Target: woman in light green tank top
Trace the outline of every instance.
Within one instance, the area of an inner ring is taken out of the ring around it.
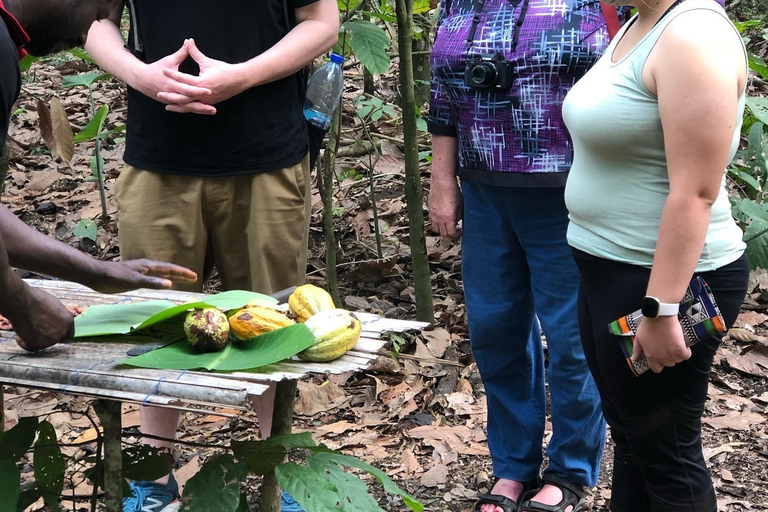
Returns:
[[[748,269],[741,232],[732,219],[724,172],[738,145],[745,96],[746,60],[742,41],[721,7],[711,0],[636,0],[637,15],[619,32],[603,58],[569,92],[562,111],[573,140],[575,157],[566,189],[566,201],[570,214],[568,238],[583,277],[579,316],[584,350],[602,396],[604,412],[616,444],[611,509],[618,512],[679,511],[716,512],[716,497],[701,449],[701,422],[711,365],[720,340],[715,337],[688,348],[676,312],[693,275],[702,276],[711,288],[728,327],[734,322],[746,292]],[[644,317],[634,340],[634,360],[644,355],[651,371],[635,377],[615,337],[609,333],[607,324],[642,307]]]

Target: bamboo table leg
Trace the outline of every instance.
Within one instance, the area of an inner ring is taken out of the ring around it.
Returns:
[[[122,430],[121,417],[122,407],[119,401],[100,399],[94,402],[94,408],[100,420],[103,430],[104,474],[105,507],[107,512],[122,512],[122,491],[123,487],[122,468]]]
[[[297,385],[296,380],[284,380],[277,383],[275,395],[275,400],[274,411],[271,435],[282,435],[291,433],[292,424]],[[263,477],[259,510],[261,512],[280,512],[281,508],[281,490],[277,482],[274,472]]]

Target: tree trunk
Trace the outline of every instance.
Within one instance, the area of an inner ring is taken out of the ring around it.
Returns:
[[[429,59],[430,41],[428,32],[426,30],[421,39],[412,41],[412,50],[416,53],[412,56],[413,64],[415,102],[418,108],[429,102],[430,96],[430,90],[431,68]]]
[[[276,387],[274,412],[271,435],[277,436],[290,434],[291,432],[297,386],[297,380],[284,380],[277,383]],[[277,482],[274,471],[263,477],[259,508],[260,512],[280,512],[281,508],[281,489]]]
[[[421,179],[419,167],[416,120],[416,105],[414,95],[412,49],[412,38],[413,0],[396,0],[396,5],[398,32],[398,48],[400,63],[399,81],[402,98],[405,169],[405,192],[409,221],[409,240],[413,269],[417,316],[419,321],[434,322],[434,313],[430,269],[427,255]]]
[[[318,174],[318,183],[323,203],[323,222],[326,256],[325,260],[326,266],[325,274],[328,290],[337,306],[341,307],[342,303],[340,297],[337,274],[337,260],[333,214],[334,174],[335,160],[339,137],[342,106],[339,106],[332,119],[328,137],[328,143],[323,155],[321,168]]]

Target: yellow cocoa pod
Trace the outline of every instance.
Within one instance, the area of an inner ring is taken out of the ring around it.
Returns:
[[[309,318],[305,323],[316,338],[315,344],[298,354],[299,359],[316,362],[325,362],[337,359],[353,348],[359,340],[361,332],[361,321],[352,313],[343,309],[329,309],[316,314]]]
[[[331,295],[325,289],[310,284],[306,284],[298,287],[290,296],[288,301],[290,309],[296,316],[299,322],[304,322],[314,315],[322,311],[335,308]]]
[[[239,340],[247,340],[254,337],[280,328],[295,324],[286,314],[268,306],[253,304],[249,304],[229,318],[230,329]]]

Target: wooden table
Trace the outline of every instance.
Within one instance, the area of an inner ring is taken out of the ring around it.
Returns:
[[[253,398],[262,396],[274,382],[277,386],[272,434],[290,433],[297,380],[309,374],[332,374],[364,370],[375,359],[386,342],[381,338],[382,332],[400,332],[425,328],[427,323],[387,319],[373,314],[357,313],[364,329],[360,340],[351,352],[331,363],[312,363],[295,360],[288,360],[265,367],[258,373],[235,372],[226,374],[195,371],[157,370],[121,367],[119,362],[127,357],[127,351],[138,345],[127,343],[87,343],[81,342],[61,344],[33,354],[20,349],[13,339],[14,333],[0,331],[0,383],[98,398],[97,411],[104,427],[105,445],[105,465],[120,475],[121,445],[120,401],[206,413],[216,407],[246,410]],[[141,290],[115,295],[104,295],[77,284],[63,281],[27,280],[28,284],[42,289],[58,298],[67,306],[86,306],[156,300],[168,300],[179,304],[204,299],[204,294],[173,291]],[[265,477],[262,489],[261,512],[280,512],[279,489],[274,478]],[[107,512],[121,512],[121,481],[119,477],[105,485]]]

